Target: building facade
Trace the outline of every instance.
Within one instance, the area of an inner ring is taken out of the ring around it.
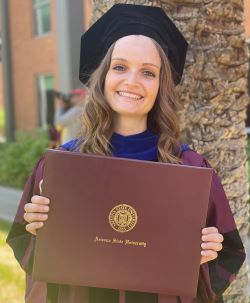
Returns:
[[[10,0],[9,4],[11,48],[12,80],[14,106],[15,128],[22,131],[25,131],[36,128],[42,122],[44,114],[43,111],[44,104],[42,104],[42,91],[43,87],[48,88],[58,87],[57,51],[56,44],[55,1],[44,1],[45,5],[40,7],[33,4],[35,2],[39,3],[39,1],[26,1]],[[39,12],[39,9],[47,12]]]
[[[70,1],[66,0],[25,0],[25,1],[13,0],[5,1],[9,7],[5,8],[8,12],[8,19],[9,47],[8,51],[11,55],[11,63],[8,67],[11,71],[11,84],[13,108],[13,126],[14,130],[23,131],[31,131],[35,129],[46,125],[46,114],[47,108],[46,91],[50,89],[60,90],[65,92],[80,85],[77,74],[78,74],[80,36],[87,27],[90,19],[90,0],[74,0],[74,5],[69,9]],[[0,107],[5,95],[6,84],[3,80],[2,64],[0,62]]]

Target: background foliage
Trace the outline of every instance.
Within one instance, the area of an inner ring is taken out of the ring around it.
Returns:
[[[22,189],[33,167],[44,152],[49,143],[47,131],[43,130],[38,130],[36,136],[19,133],[15,142],[8,142],[0,144],[0,185],[10,186]]]
[[[4,129],[5,113],[3,107],[0,107],[0,136],[3,136],[4,134]]]

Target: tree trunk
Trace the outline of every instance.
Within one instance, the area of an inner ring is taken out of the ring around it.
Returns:
[[[246,149],[247,139],[245,126],[246,110],[248,102],[247,86],[248,62],[248,52],[244,34],[243,14],[244,10],[243,0],[141,0],[134,1],[100,0],[93,0],[93,22],[97,19],[115,3],[127,3],[157,6],[161,6],[173,20],[182,32],[189,43],[189,47],[184,76],[179,88],[181,100],[183,104],[182,116],[184,121],[182,127],[185,132],[187,140],[193,149],[204,155],[210,162],[222,180],[238,228],[245,246],[247,242],[248,224],[248,180],[247,173],[248,167]],[[224,295],[225,303],[239,303],[248,302],[247,289],[247,278],[248,270],[246,262],[236,280]]]

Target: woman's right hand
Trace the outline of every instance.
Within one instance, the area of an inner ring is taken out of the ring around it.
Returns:
[[[24,209],[25,211],[24,216],[24,220],[28,222],[26,226],[26,230],[30,233],[34,235],[38,234],[37,233],[37,229],[39,229],[44,226],[44,221],[48,220],[49,205],[48,207],[49,202],[50,202],[48,198],[41,196],[36,195],[31,197],[31,203],[29,203],[25,204]]]

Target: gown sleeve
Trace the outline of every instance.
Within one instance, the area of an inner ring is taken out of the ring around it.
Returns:
[[[49,298],[51,302],[57,302],[58,288],[56,285],[32,280],[31,276],[33,264],[35,241],[36,237],[26,231],[26,222],[23,217],[24,213],[24,204],[31,202],[32,195],[40,195],[39,184],[43,177],[45,158],[43,155],[35,166],[25,185],[24,189],[17,211],[15,218],[8,235],[6,241],[13,251],[15,257],[26,274],[26,279],[25,302],[28,303],[47,303]],[[73,140],[62,146],[61,145],[58,149],[66,151],[74,147],[77,141]]]
[[[39,184],[42,178],[44,165],[44,157],[42,157],[35,166],[25,185],[24,189],[17,211],[14,221],[12,224],[11,228],[6,240],[9,245],[12,249],[15,257],[26,274],[26,279],[25,302],[28,303],[36,302],[39,303],[46,303],[47,292],[47,288],[46,283],[42,282],[36,282],[32,281],[31,277],[33,261],[33,257],[35,241],[35,236],[26,231],[25,227],[27,223],[23,218],[24,212],[24,205],[30,202],[33,195],[40,195]]]
[[[14,221],[11,227],[10,231],[6,240],[12,249],[16,258],[20,265],[26,273],[31,274],[32,270],[33,258],[33,251],[35,239],[36,237],[31,234],[27,232],[25,228],[27,223],[23,218],[24,212],[24,204],[31,202],[31,197],[34,195],[40,195],[39,184],[43,177],[43,173],[45,161],[45,157],[43,155],[37,163],[34,168],[25,185],[24,189],[17,211]],[[75,146],[77,140],[72,140],[67,143],[57,148],[64,151],[69,150]]]
[[[206,303],[223,303],[223,298],[222,296],[224,292],[235,278],[237,273],[239,270],[245,259],[245,250],[238,231],[227,199],[222,185],[215,171],[213,173],[211,186],[209,203],[206,223],[206,227],[217,227],[219,231],[224,237],[223,248],[218,254],[218,258],[209,262],[202,264],[200,268],[200,273],[197,297],[199,302]],[[211,168],[211,166],[206,159],[192,151],[186,153],[189,154],[186,158],[186,162],[191,161],[196,166],[207,167]]]
[[[33,244],[35,236],[26,231],[25,227],[27,223],[23,218],[24,212],[24,204],[31,202],[31,197],[34,195],[39,195],[39,183],[42,178],[43,169],[44,165],[44,157],[42,157],[35,166],[25,185],[24,189],[17,211],[14,221],[12,224],[10,231],[6,240],[12,249],[17,260],[25,272],[31,273],[32,267],[32,258]]]

